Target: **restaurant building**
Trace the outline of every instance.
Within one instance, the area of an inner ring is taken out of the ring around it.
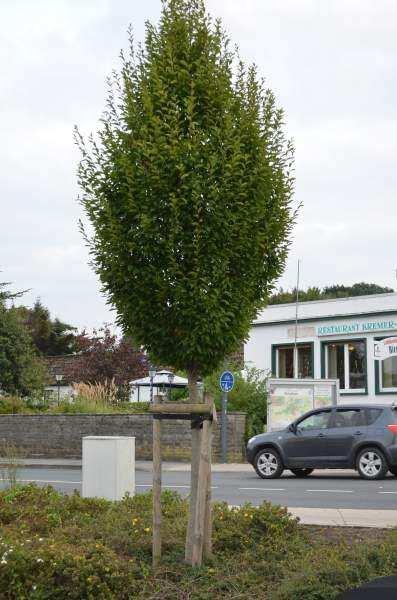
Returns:
[[[340,394],[344,402],[364,401],[381,403],[397,400],[397,355],[382,361],[375,360],[374,351],[375,342],[390,337],[397,336],[397,293],[382,294],[298,303],[298,317],[296,322],[296,304],[271,305],[262,311],[252,325],[249,339],[245,346],[245,362],[275,377],[286,378],[321,378],[338,379],[340,383]]]

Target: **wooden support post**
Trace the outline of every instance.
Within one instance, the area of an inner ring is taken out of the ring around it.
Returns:
[[[204,432],[203,431],[200,457],[198,481],[197,489],[196,504],[193,534],[192,557],[191,562],[192,566],[201,566],[202,561],[204,533],[205,503],[206,499],[208,475],[207,474],[207,445]]]
[[[203,424],[199,470],[195,517],[195,527],[193,536],[192,565],[201,566],[203,556],[208,558],[212,552],[212,518],[211,495],[211,454],[212,432],[212,420],[205,420]],[[205,394],[205,402],[212,412],[216,419],[216,414],[210,394]]]
[[[192,564],[192,555],[193,541],[195,517],[196,513],[197,499],[198,483],[199,467],[201,447],[201,429],[194,427],[196,428],[192,428],[191,437],[191,478],[190,491],[189,514],[186,537],[185,556],[185,560],[188,564]]]
[[[207,436],[208,450],[207,482],[205,504],[204,529],[203,554],[204,558],[209,558],[212,554],[212,516],[211,495],[212,475],[211,471],[212,453],[212,432],[213,424],[212,420],[207,422],[208,430]],[[214,405],[210,394],[205,394],[205,402],[210,405]]]
[[[161,558],[161,524],[162,520],[161,505],[161,420],[153,417],[153,548],[152,555],[153,567],[155,568],[159,565]],[[159,399],[157,395],[154,399],[154,403],[157,403]]]

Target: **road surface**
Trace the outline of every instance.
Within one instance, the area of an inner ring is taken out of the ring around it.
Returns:
[[[363,481],[356,475],[346,474],[331,474],[318,471],[306,478],[298,479],[287,471],[280,479],[269,480],[265,481],[257,477],[254,472],[213,472],[213,500],[224,500],[233,505],[241,505],[248,501],[257,506],[265,500],[288,507],[364,509],[397,509],[397,477],[389,476],[383,481]],[[23,482],[35,481],[40,485],[50,485],[64,493],[72,493],[75,489],[81,492],[81,469],[53,468],[24,468],[19,471],[18,477]],[[188,495],[190,484],[190,472],[163,472],[163,487],[177,491],[182,495]],[[151,489],[152,477],[150,472],[136,471],[136,492],[144,492]],[[0,487],[4,485],[0,481]]]

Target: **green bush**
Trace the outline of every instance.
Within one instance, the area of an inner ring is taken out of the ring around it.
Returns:
[[[141,402],[137,403],[125,402],[95,404],[85,401],[84,397],[78,397],[72,401],[67,399],[61,400],[59,404],[49,404],[40,396],[23,398],[19,396],[12,396],[6,395],[0,397],[0,414],[13,414],[17,413],[26,414],[44,413],[53,414],[70,414],[93,413],[131,413],[135,414],[146,413],[149,411],[149,402]]]
[[[397,535],[395,534],[389,538],[387,543],[367,544],[357,544],[353,549],[342,544],[335,547],[331,546],[325,549],[320,553],[312,549],[303,556],[298,558],[292,570],[284,568],[284,576],[275,596],[275,600],[288,600],[292,598],[299,600],[315,600],[336,598],[342,591],[356,587],[372,579],[397,573]]]
[[[4,396],[0,396],[0,414],[4,414],[29,413],[35,412],[21,397],[13,395],[8,395]]]
[[[241,411],[246,413],[246,439],[263,432],[267,418],[267,402],[266,381],[265,372],[255,368],[246,367],[243,374],[240,370],[234,369],[229,369],[233,372],[235,379],[235,384],[231,392],[228,393],[228,411]],[[222,393],[219,386],[219,379],[223,369],[220,369],[204,380],[205,389],[213,395],[218,410],[220,410]]]
[[[30,485],[0,492],[0,597],[9,600],[107,599],[198,600],[258,598],[265,600],[326,600],[334,598],[342,591],[379,576],[394,574],[397,570],[397,533],[379,534],[376,540],[365,541],[365,530],[361,530],[358,539],[351,540],[348,528],[343,528],[342,540],[329,540],[322,531],[300,526],[284,509],[264,502],[259,508],[247,504],[240,508],[230,508],[224,503],[215,503],[213,515],[213,558],[200,568],[191,568],[183,563],[185,533],[187,517],[187,502],[177,494],[167,491],[162,494],[163,524],[163,563],[155,573],[151,568],[152,498],[150,493],[127,497],[122,502],[110,502],[98,499],[83,499],[77,494],[65,497],[50,487],[42,488]]]

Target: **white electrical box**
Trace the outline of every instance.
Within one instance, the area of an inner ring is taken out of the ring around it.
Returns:
[[[96,497],[111,500],[121,500],[127,492],[132,496],[135,492],[135,437],[99,436],[85,436],[82,441],[82,497]]]

